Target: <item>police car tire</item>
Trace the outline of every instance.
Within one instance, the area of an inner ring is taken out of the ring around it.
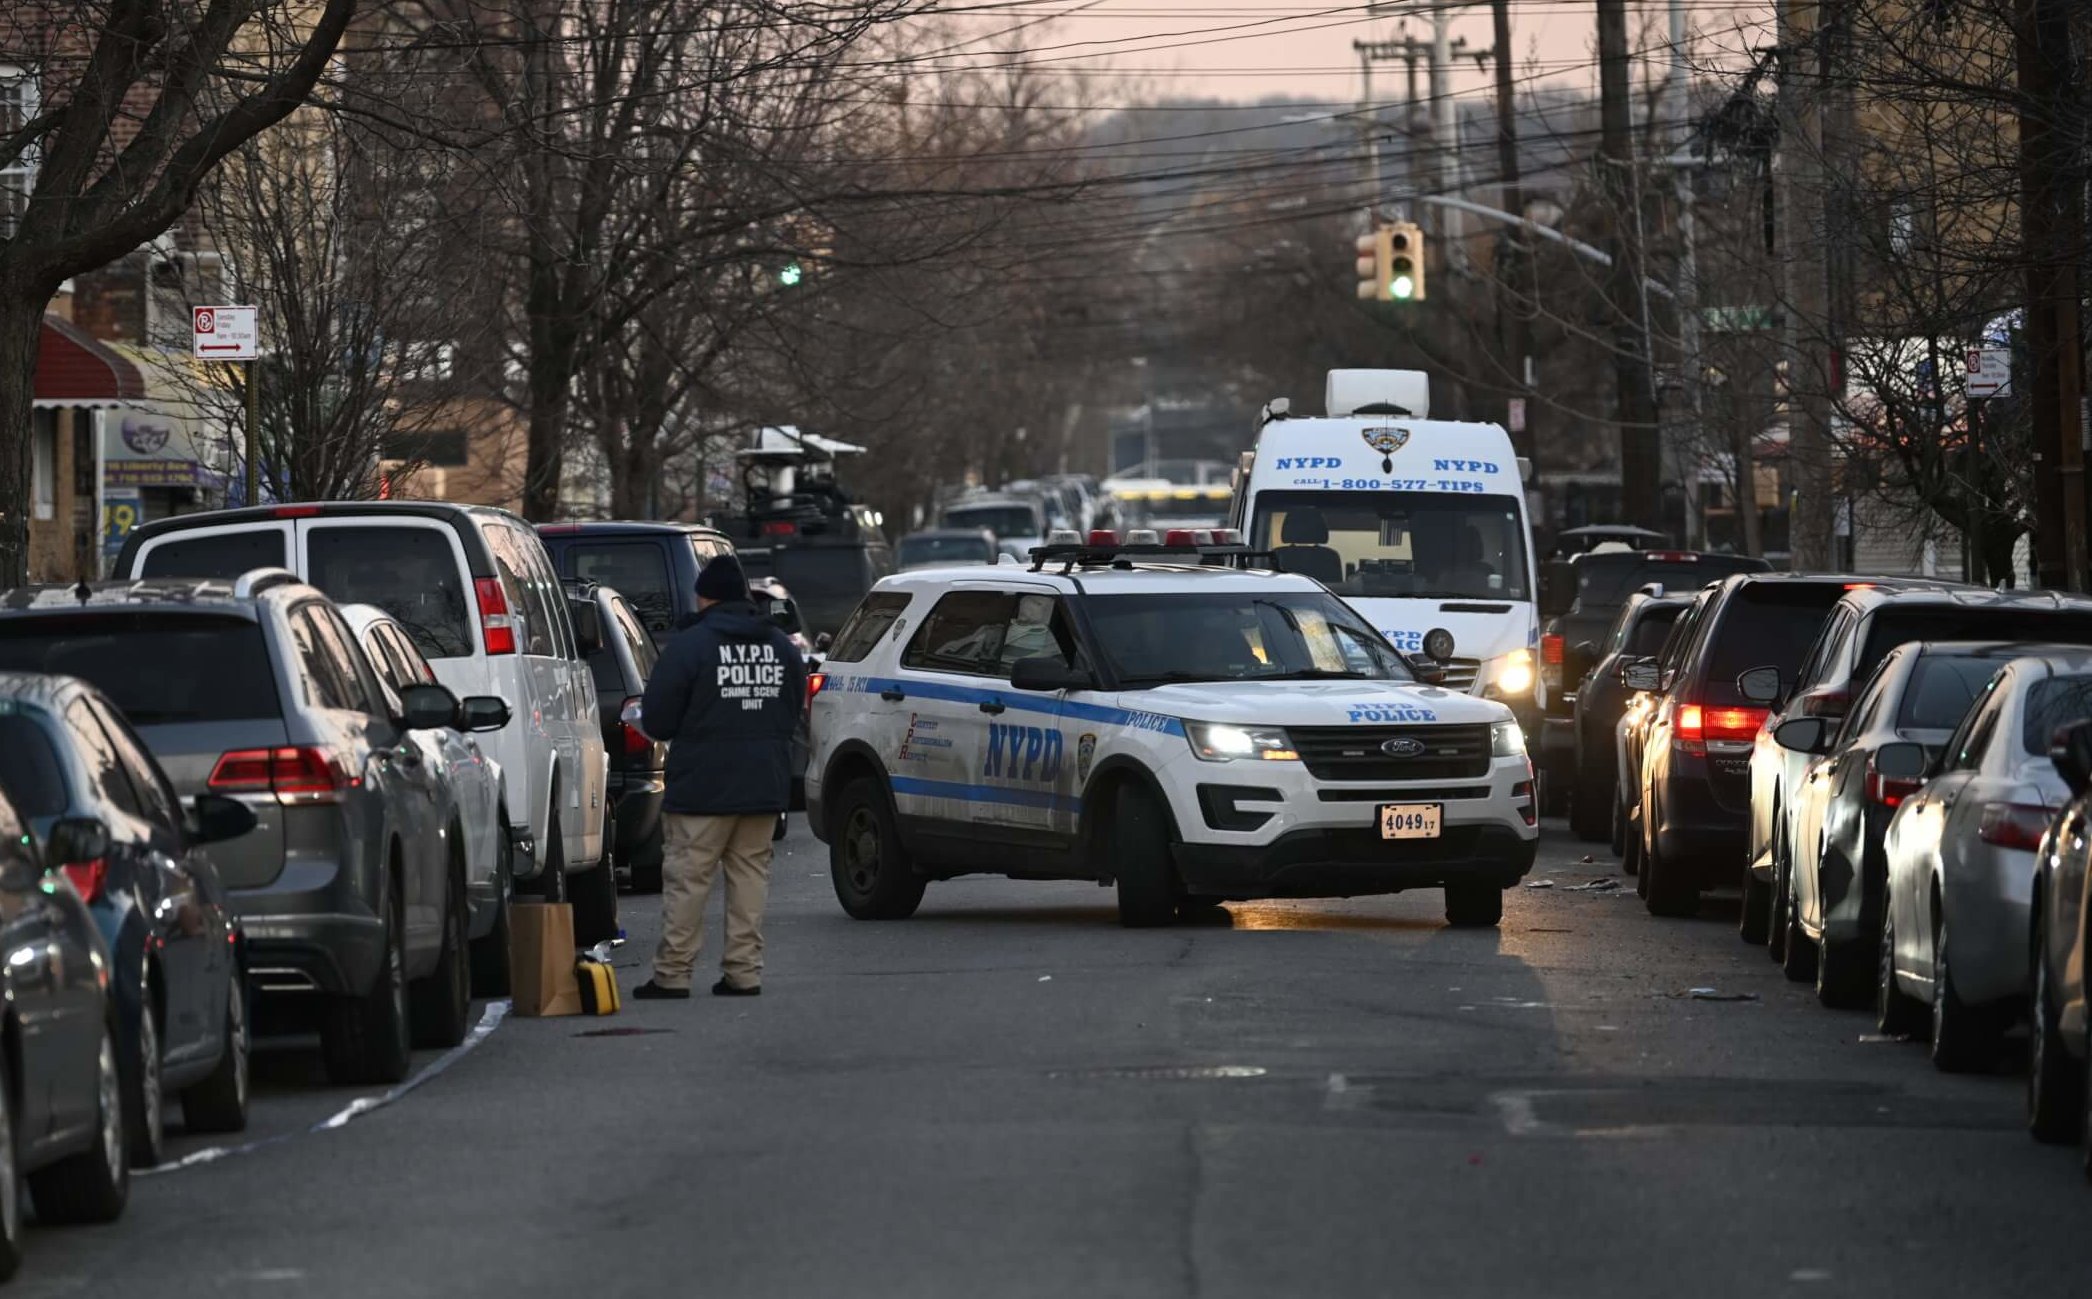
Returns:
[[[899,840],[885,796],[876,781],[866,776],[850,781],[836,802],[830,837],[831,879],[839,902],[850,917],[861,920],[893,920],[909,918],[918,909],[928,882],[916,873]],[[874,853],[870,871],[863,870],[864,858],[851,856],[854,847],[861,854],[868,836]]]
[[[1484,883],[1448,884],[1444,890],[1444,911],[1447,922],[1451,927],[1470,928],[1494,927],[1501,921],[1504,890],[1495,884]]]
[[[1162,927],[1174,922],[1183,892],[1171,857],[1169,828],[1164,813],[1150,793],[1136,786],[1124,787],[1113,810],[1111,837],[1112,866],[1116,881],[1120,924],[1130,928]]]

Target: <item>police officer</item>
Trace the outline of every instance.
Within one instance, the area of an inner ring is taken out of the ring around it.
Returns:
[[[702,942],[705,909],[714,878],[724,867],[726,916],[722,979],[711,990],[718,996],[752,996],[760,993],[762,964],[761,920],[766,898],[773,830],[790,801],[793,729],[806,700],[806,668],[786,634],[756,610],[739,560],[730,554],[711,559],[697,578],[698,615],[667,644],[648,682],[641,704],[641,729],[669,743],[664,808],[663,927],[651,978],[632,992],[637,999],[687,999]]]

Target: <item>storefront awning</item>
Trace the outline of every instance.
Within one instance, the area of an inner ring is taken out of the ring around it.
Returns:
[[[62,318],[47,314],[43,320],[33,394],[36,408],[75,406],[114,406],[145,397],[146,387],[138,369],[127,359]]]

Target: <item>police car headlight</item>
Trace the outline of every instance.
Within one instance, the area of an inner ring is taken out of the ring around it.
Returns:
[[[1487,693],[1495,697],[1525,695],[1532,691],[1535,680],[1533,656],[1531,650],[1522,649],[1512,651],[1496,660],[1494,673]]]
[[[1226,724],[1186,722],[1184,730],[1196,756],[1204,761],[1221,762],[1241,759],[1254,760],[1297,760],[1298,756],[1283,729],[1264,727],[1245,727]]]
[[[1493,757],[1524,757],[1527,752],[1524,732],[1517,721],[1502,721],[1493,724],[1491,733]]]

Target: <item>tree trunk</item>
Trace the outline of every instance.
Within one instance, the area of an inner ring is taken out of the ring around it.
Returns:
[[[33,492],[33,398],[41,327],[48,294],[14,292],[0,295],[0,446],[7,454],[0,454],[0,589],[21,586],[29,580],[29,526]]]

